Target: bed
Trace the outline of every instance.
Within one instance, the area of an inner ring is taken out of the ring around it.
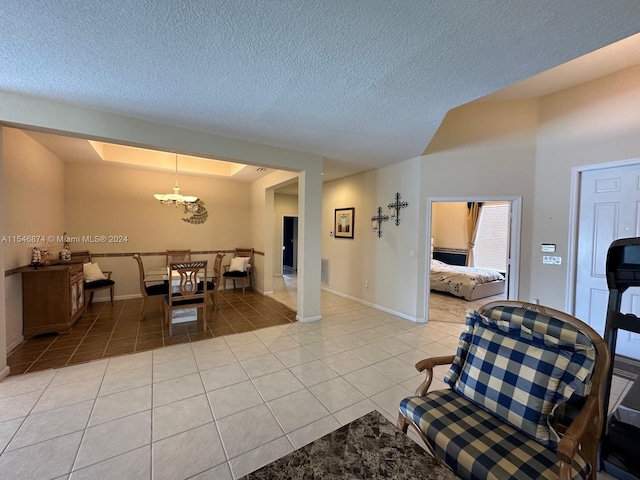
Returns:
[[[468,300],[475,300],[481,298],[504,293],[505,287],[505,278],[503,274],[497,271],[493,270],[470,267],[450,265],[435,259],[431,259],[430,286],[431,290],[448,293],[462,298]]]

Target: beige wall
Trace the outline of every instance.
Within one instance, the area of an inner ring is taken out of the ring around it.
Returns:
[[[22,131],[10,128],[2,128],[3,139],[2,146],[3,168],[2,187],[4,193],[2,207],[4,219],[4,235],[6,240],[3,244],[5,270],[29,264],[31,258],[31,250],[32,246],[47,247],[47,241],[16,243],[12,237],[31,236],[61,236],[64,231],[64,163]],[[11,349],[22,341],[22,286],[20,273],[5,278],[6,345]],[[55,242],[51,242],[50,254],[57,256],[59,249]]]
[[[419,198],[420,159],[413,159],[362,174],[323,184],[322,257],[330,260],[330,276],[328,290],[359,299],[411,319],[421,318],[418,309],[417,275],[424,258],[417,243],[420,211]],[[354,239],[335,238],[328,234],[334,230],[334,209],[354,206]],[[386,206],[394,201],[396,192],[401,193],[401,200],[408,202],[409,206],[401,210],[399,227],[391,220],[382,223],[382,235],[379,239],[372,227],[371,217],[376,215],[378,206],[383,207],[383,214],[391,216],[392,211]]]
[[[467,207],[465,202],[435,202],[432,207],[432,235],[435,247],[447,248],[468,249],[467,218]]]
[[[531,279],[529,275],[531,257],[534,202],[535,153],[538,112],[537,101],[519,101],[469,104],[449,112],[422,158],[421,198],[425,201],[430,197],[471,197],[488,198],[500,196],[522,196],[521,256],[520,267],[521,274],[519,298],[530,299]],[[426,245],[426,240],[420,245]]]
[[[282,263],[283,255],[282,251],[283,239],[283,216],[297,216],[298,212],[298,196],[290,194],[276,194],[274,196],[274,244],[273,267],[273,271],[275,275],[282,275]]]
[[[567,297],[567,280],[571,273],[567,271],[571,184],[571,172],[574,167],[640,158],[640,65],[542,98],[539,102],[540,122],[537,143],[537,151],[535,175],[535,198],[532,233],[533,250],[530,254],[531,270],[531,298],[540,298],[540,302],[564,310],[572,310],[573,299]],[[555,254],[564,258],[561,266],[543,265],[540,244],[549,242],[557,245]]]
[[[251,244],[249,185],[242,182],[180,174],[178,179],[182,194],[196,194],[204,203],[210,217],[202,224],[191,224],[181,220],[191,215],[184,213],[183,209],[162,205],[153,198],[153,193],[168,193],[175,183],[175,174],[114,166],[75,162],[66,164],[65,185],[64,193],[66,216],[65,228],[70,236],[124,236],[127,240],[121,243],[102,242],[98,243],[72,243],[72,250],[89,250],[95,253],[124,253],[125,258],[111,257],[97,259],[102,269],[113,271],[112,277],[116,282],[116,297],[126,297],[138,295],[137,265],[130,255],[136,252],[162,252],[168,249],[189,249],[196,251],[231,250],[237,246]],[[145,268],[164,265],[164,256],[149,257],[143,256]],[[213,255],[196,257],[213,261]]]

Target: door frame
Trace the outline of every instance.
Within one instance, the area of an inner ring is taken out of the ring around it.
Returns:
[[[282,248],[284,241],[284,236],[285,218],[294,218],[298,219],[298,222],[296,222],[296,230],[298,229],[299,216],[296,214],[282,214],[281,221],[281,228],[280,232],[281,236],[280,255],[279,254],[280,262],[280,274],[283,275],[284,273],[284,257]],[[294,254],[294,262],[296,265],[296,270],[297,272],[298,261],[297,254],[297,250]]]
[[[640,165],[640,158],[639,158],[572,167],[571,173],[569,215],[568,225],[569,225],[567,252],[567,274],[565,311],[575,316],[576,296],[577,261],[578,253],[578,236],[580,212],[580,190],[583,172],[629,166]]]
[[[425,306],[424,318],[428,323],[429,309],[430,281],[430,247],[432,232],[432,217],[433,203],[448,202],[509,202],[511,205],[511,218],[509,236],[509,243],[510,253],[507,291],[508,295],[507,299],[517,299],[519,290],[521,238],[522,212],[522,196],[488,196],[435,197],[427,197],[426,202],[426,218],[425,277],[424,304]]]

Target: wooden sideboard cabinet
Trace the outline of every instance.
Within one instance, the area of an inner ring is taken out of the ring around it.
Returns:
[[[83,271],[81,263],[73,265],[60,265],[46,266],[35,269],[29,267],[22,269],[23,321],[23,335],[27,339],[39,334],[56,332],[61,333],[69,333],[73,326],[82,315],[84,311]]]

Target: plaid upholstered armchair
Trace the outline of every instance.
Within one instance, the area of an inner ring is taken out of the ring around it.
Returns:
[[[605,342],[592,328],[574,317],[553,309],[511,301],[499,301],[487,304],[477,312],[469,310],[456,354],[422,360],[416,364],[417,370],[426,372],[426,377],[414,396],[403,399],[400,403],[398,425],[405,433],[410,425],[416,430],[433,454],[463,479],[500,479],[507,478],[530,479],[595,479],[598,445],[605,419],[604,404],[605,379],[610,365],[610,355]],[[430,391],[434,366],[451,364],[444,380],[449,389]]]

